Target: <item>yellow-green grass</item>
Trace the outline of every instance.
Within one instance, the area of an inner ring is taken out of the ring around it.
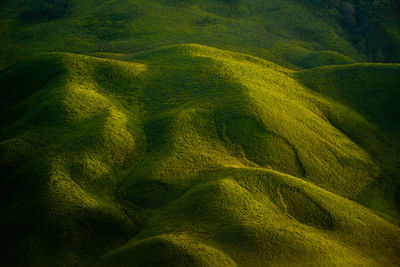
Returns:
[[[313,52],[308,54],[301,58],[297,64],[300,65],[305,68],[311,68],[329,65],[341,65],[355,63],[355,61],[349,57],[343,55],[334,51],[319,51],[317,52]]]
[[[167,0],[135,0],[99,1],[84,0],[78,1],[71,0],[72,5],[64,17],[52,20],[41,20],[33,22],[21,22],[18,18],[27,4],[25,1],[8,2],[0,13],[0,68],[37,53],[59,51],[81,53],[98,52],[129,53],[156,48],[163,46],[187,43],[198,43],[215,47],[252,54],[292,68],[303,67],[301,60],[311,52],[326,50],[336,51],[338,58],[343,54],[358,62],[366,60],[365,55],[360,55],[338,24],[324,17],[298,1],[290,0],[271,1],[257,0],[228,1],[222,0],[171,1]]]
[[[129,55],[100,53],[90,56],[62,53],[40,55],[0,72],[1,119],[0,152],[1,233],[6,247],[4,261],[9,265],[66,266],[96,264],[104,266],[247,266],[285,265],[388,266],[398,264],[400,247],[399,208],[399,168],[398,119],[386,112],[396,108],[400,66],[367,64],[316,68],[307,71],[295,72],[256,57],[198,45],[177,45]]]

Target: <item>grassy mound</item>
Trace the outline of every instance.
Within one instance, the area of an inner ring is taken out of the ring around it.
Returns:
[[[311,68],[329,65],[341,65],[355,63],[352,59],[341,54],[333,51],[318,51],[320,52],[315,52],[308,54],[302,58],[299,62],[299,65],[303,66],[305,68]]]
[[[400,238],[398,193],[399,189],[397,118],[387,116],[386,123],[379,123],[376,116],[390,114],[364,105],[366,100],[357,96],[360,89],[379,95],[367,99],[395,109],[390,101],[397,96],[400,65],[352,65],[317,68],[308,71],[294,72],[259,58],[198,45],[179,45],[133,54],[113,54],[101,53],[90,56],[62,53],[41,55],[0,72],[1,117],[0,148],[1,233],[7,244],[5,262],[10,265],[71,265],[156,266],[257,266],[291,264],[387,266],[399,263]],[[345,78],[354,90],[351,94],[340,84]]]
[[[167,234],[149,238],[135,242],[131,242],[104,256],[99,261],[99,266],[228,266],[237,266],[233,260],[223,253],[212,247],[203,244],[195,239],[190,237],[186,234],[177,233],[179,234]],[[154,252],[157,252],[157,257],[154,256]]]

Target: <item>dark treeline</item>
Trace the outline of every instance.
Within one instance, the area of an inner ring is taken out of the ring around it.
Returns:
[[[51,19],[55,19],[63,17],[66,13],[71,5],[70,0],[30,0],[26,5],[20,15],[20,20],[30,22],[41,20]]]
[[[400,57],[400,40],[394,40],[390,32],[395,31],[400,25],[400,2],[395,0],[348,0],[344,1],[338,0],[299,0],[304,4],[311,8],[319,10],[321,16],[326,16],[338,22],[349,34],[351,40],[359,51],[369,57],[369,61],[382,62],[386,61],[389,62],[398,60]]]

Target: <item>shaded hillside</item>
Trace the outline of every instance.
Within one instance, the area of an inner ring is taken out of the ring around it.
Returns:
[[[259,58],[198,45],[177,45],[130,55],[99,53],[90,56],[62,53],[39,55],[0,72],[1,120],[0,166],[1,186],[1,233],[7,246],[2,257],[7,265],[63,266],[95,264],[102,266],[252,266],[292,264],[385,266],[396,265],[399,261],[400,240],[399,215],[399,169],[398,119],[393,113],[399,100],[400,64],[360,64],[319,68],[306,71],[294,72]],[[366,101],[373,101],[373,106],[365,105]]]
[[[399,59],[400,53],[400,37],[399,33],[400,21],[400,5],[399,1],[393,0],[351,0],[347,1],[331,0],[319,0],[307,1],[299,0],[326,19],[334,21],[340,24],[342,28],[350,34],[349,39],[358,50],[363,54],[367,55],[369,61],[382,62],[392,62]]]
[[[398,62],[400,58],[399,50],[400,42],[398,2],[389,0],[374,1],[356,0],[348,2],[344,1],[260,0],[178,0],[120,0],[116,1],[68,0],[45,0],[11,1],[1,1],[0,18],[0,68],[39,52],[52,52],[57,51],[81,53],[96,52],[131,53],[175,44],[196,43],[242,52],[261,57],[287,67],[298,68],[366,61],[391,62]]]

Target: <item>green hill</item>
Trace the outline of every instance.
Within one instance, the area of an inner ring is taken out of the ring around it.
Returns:
[[[1,256],[3,266],[360,266],[399,266],[400,260],[400,108],[400,3],[393,0],[304,1],[300,0],[30,0],[2,0],[0,6],[0,233],[4,244]]]
[[[0,4],[0,69],[33,54],[57,51],[79,53],[97,52],[130,53],[157,48],[168,45],[195,43],[251,54],[291,68],[317,66],[314,64],[341,64],[353,61],[360,62],[374,61],[381,62],[400,62],[400,4],[394,0],[351,0],[347,1],[259,0],[106,0],[99,1],[87,0],[13,0],[2,0]],[[319,52],[316,56],[312,54]]]
[[[178,45],[130,55],[100,53],[92,56],[60,53],[41,55],[6,69],[0,75],[1,98],[5,100],[1,113],[1,226],[7,265],[68,266],[94,264],[104,266],[258,266],[287,264],[387,266],[399,263],[400,238],[398,193],[399,187],[398,127],[386,128],[384,122],[399,126],[396,117],[388,115],[378,104],[388,98],[397,103],[400,80],[400,64],[358,64],[295,72],[255,57],[198,45]],[[376,109],[363,107],[362,90],[375,95]],[[337,84],[348,80],[352,93]],[[369,88],[363,86],[372,77],[375,85]],[[384,116],[388,119],[376,124],[376,116]],[[372,90],[383,86],[386,90]]]

